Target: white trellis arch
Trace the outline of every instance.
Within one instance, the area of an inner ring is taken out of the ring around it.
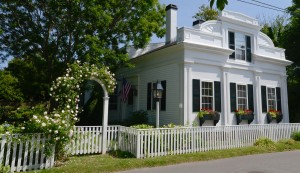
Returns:
[[[91,76],[90,80],[96,81],[102,88],[104,92],[103,103],[103,110],[102,127],[102,154],[106,154],[107,146],[106,147],[107,141],[107,134],[108,118],[108,114],[109,98],[108,93],[106,88],[104,84],[98,78],[92,77]]]

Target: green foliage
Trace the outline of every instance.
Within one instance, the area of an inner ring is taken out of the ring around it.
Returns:
[[[45,100],[49,99],[48,95],[51,82],[58,77],[62,75],[68,64],[78,60],[101,66],[109,66],[113,72],[123,66],[130,66],[128,55],[126,49],[130,43],[137,48],[142,48],[148,43],[153,34],[159,37],[164,36],[165,30],[163,27],[165,22],[164,18],[165,14],[164,6],[160,5],[159,0],[141,0],[137,1],[133,0],[123,1],[108,0],[102,1],[58,1],[54,0],[44,1],[29,0],[25,1],[13,0],[1,2],[0,11],[0,44],[0,60],[5,60],[10,56],[15,59],[10,63],[8,70],[22,83],[21,87],[24,95],[28,98],[34,100],[40,99]]]
[[[134,125],[130,126],[131,128],[142,129],[149,129],[154,128],[154,126],[146,124],[137,124],[139,125]]]
[[[0,70],[0,101],[3,100],[11,102],[18,102],[23,101],[23,95],[21,91],[20,90],[20,85],[18,79],[12,76],[9,72]]]
[[[47,109],[45,104],[37,104],[37,105],[33,107],[26,105],[22,105],[16,109],[13,108],[15,107],[8,107],[10,106],[3,107],[2,112],[3,110],[3,115],[1,115],[0,123],[6,121],[14,125],[15,126],[23,126],[24,122],[29,120],[33,116],[31,115],[40,114],[42,115]]]
[[[170,124],[163,125],[162,128],[173,128],[178,127],[173,123],[168,123]]]
[[[196,13],[197,14],[192,17],[195,18],[199,20],[203,20],[205,21],[212,20],[216,20],[218,16],[218,11],[215,9],[209,7],[205,5],[203,5],[199,7],[199,11]]]
[[[300,132],[293,132],[291,136],[291,138],[295,140],[296,141],[300,141]]]
[[[285,30],[285,28],[286,18],[282,16],[277,16],[275,20],[271,22],[269,22],[265,21],[261,30],[261,32],[265,33],[268,37],[270,37],[276,47],[283,47],[283,34]]]
[[[300,84],[300,61],[299,57],[300,51],[300,13],[299,9],[300,5],[300,1],[298,0],[293,0],[292,2],[292,6],[288,7],[288,11],[290,14],[289,22],[286,27],[283,36],[283,47],[286,49],[285,54],[287,59],[293,61],[293,65],[288,68],[288,91],[289,107],[290,121],[293,122],[300,122],[300,108],[298,102],[300,95],[300,90],[299,92]]]
[[[275,142],[270,139],[266,138],[262,138],[264,137],[257,139],[257,140],[254,144],[254,146],[268,149],[273,150],[277,147],[276,146]]]
[[[66,145],[68,145],[73,136],[73,129],[75,124],[78,120],[77,115],[79,112],[79,106],[78,108],[80,89],[86,79],[96,79],[101,81],[109,93],[114,92],[115,84],[114,74],[110,73],[108,67],[104,67],[100,68],[95,65],[90,65],[86,63],[81,64],[77,61],[69,66],[64,76],[57,78],[50,90],[50,95],[52,96],[55,106],[47,113],[45,105],[38,105],[32,108],[28,107],[22,107],[10,113],[9,117],[12,121],[15,127],[11,129],[10,124],[5,124],[1,129],[1,131],[11,134],[14,128],[21,129],[20,132],[25,133],[41,133],[51,136],[50,142],[48,141],[45,149],[47,154],[51,154],[50,149],[52,145],[55,145],[55,152],[56,159],[62,159],[66,157],[67,153],[67,149]]]
[[[291,146],[297,143],[296,142],[294,139],[283,139],[277,142],[280,144],[289,145]]]
[[[210,0],[210,7],[212,8],[215,2],[216,1],[216,6],[221,12],[225,7],[225,5],[228,5],[228,0],[214,0]]]
[[[10,170],[10,166],[3,166],[1,163],[0,165],[0,173],[10,173],[11,171]]]
[[[138,110],[140,111],[136,111],[132,112],[132,116],[130,117],[129,122],[131,125],[140,124],[147,124],[148,122],[148,112],[143,110]]]

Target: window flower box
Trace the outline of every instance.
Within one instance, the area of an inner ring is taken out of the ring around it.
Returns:
[[[212,109],[204,108],[200,110],[198,114],[199,122],[200,122],[200,126],[202,126],[203,123],[207,120],[213,120],[215,126],[219,121],[220,119],[220,114],[216,111],[210,110]]]
[[[283,118],[283,116],[281,112],[282,111],[274,110],[269,110],[267,113],[267,121],[269,124],[272,120],[276,120],[277,123],[281,122]]]
[[[249,125],[254,119],[254,115],[252,110],[245,110],[239,109],[241,110],[236,110],[235,114],[236,116],[237,125],[239,125],[242,120],[247,120]]]

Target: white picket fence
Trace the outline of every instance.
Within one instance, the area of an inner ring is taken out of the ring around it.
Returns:
[[[17,140],[27,136],[19,134],[15,134],[13,135],[0,135],[0,164],[6,166],[10,166],[12,172],[17,172],[29,170],[43,169],[50,168],[54,166],[54,154],[50,157],[45,156],[45,146],[46,141],[50,138],[44,136],[43,134],[35,134],[27,135],[28,139],[26,140]],[[54,145],[51,149],[54,151]]]
[[[273,124],[269,125],[248,125],[228,126],[206,127],[192,127],[170,128],[150,129],[140,130],[124,127],[120,127],[118,137],[118,146],[121,150],[130,152],[138,158],[142,158],[189,153],[213,150],[236,148],[250,146],[260,137],[265,137],[276,141],[290,138],[292,132],[296,131],[300,131],[300,124]]]
[[[265,137],[275,141],[290,138],[292,132],[296,131],[300,131],[300,124],[270,124],[266,125],[249,125],[227,126],[205,127],[191,127],[169,128],[147,129],[137,129],[121,126],[108,126],[107,135],[107,150],[114,150],[118,149],[130,152],[138,158],[143,158],[170,155],[181,154],[214,150],[236,148],[250,146],[260,137]],[[41,134],[32,134],[30,138],[26,141],[22,140],[11,140],[11,136],[1,135],[0,142],[0,164],[11,167],[11,172],[50,168],[54,166],[54,156],[46,157],[44,153],[45,148],[44,145],[49,138],[47,138]],[[102,152],[102,126],[79,126],[74,128],[74,139],[69,147],[71,155],[94,154]],[[15,134],[13,139],[18,139],[19,135]]]
[[[102,126],[76,126],[74,130],[74,139],[71,144],[70,149],[70,153],[73,155],[92,154],[101,153],[102,151]],[[105,145],[109,148],[106,150],[111,150],[116,149],[117,145],[117,136],[119,129],[120,126],[108,126],[107,133],[107,145]]]

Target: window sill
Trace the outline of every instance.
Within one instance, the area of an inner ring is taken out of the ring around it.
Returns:
[[[242,60],[236,60],[228,59],[227,62],[229,64],[241,65],[246,66],[250,66],[254,63],[251,62],[249,62]]]

